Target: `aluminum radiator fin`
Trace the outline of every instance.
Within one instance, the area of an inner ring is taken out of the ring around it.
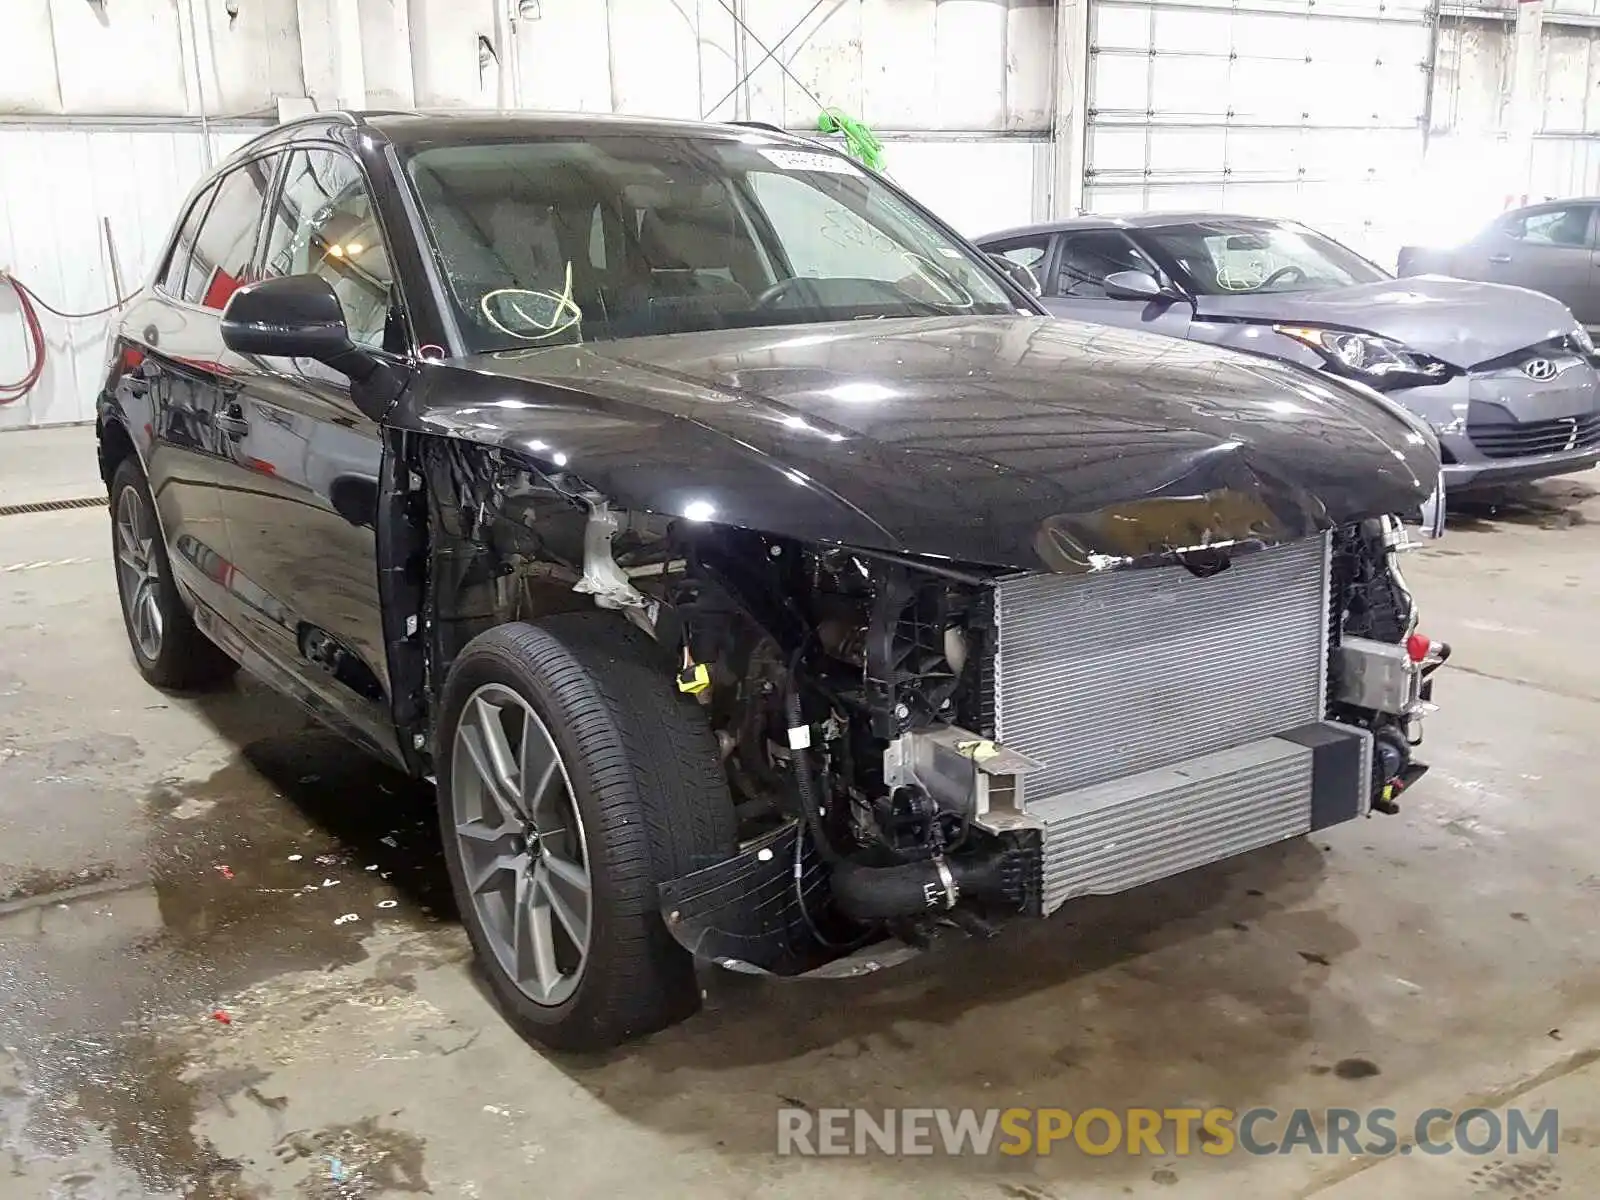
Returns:
[[[997,589],[998,652],[995,668],[997,738],[1046,765],[1027,779],[1029,801],[1159,767],[1258,739],[1320,718],[1326,669],[1328,545],[1325,535],[1238,556],[1221,574],[1202,580],[1180,566],[1113,572],[1091,577],[1031,576],[1001,582]]]
[[[1074,896],[1117,892],[1310,831],[1313,758],[1308,748],[1274,737],[1213,754],[1186,764],[1094,786],[1029,806],[1030,815],[1043,820],[1042,907],[1046,914]]]

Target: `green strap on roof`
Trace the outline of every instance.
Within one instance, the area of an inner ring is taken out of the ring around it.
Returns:
[[[824,134],[843,133],[846,153],[872,170],[880,171],[884,169],[882,144],[866,125],[834,108],[828,108],[819,113],[817,129]]]

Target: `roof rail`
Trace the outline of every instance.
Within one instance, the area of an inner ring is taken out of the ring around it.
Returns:
[[[736,126],[755,128],[790,136],[799,136],[784,128],[771,122],[748,120],[734,120],[726,123]]]

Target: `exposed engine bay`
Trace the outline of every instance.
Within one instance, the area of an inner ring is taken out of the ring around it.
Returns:
[[[1204,545],[1086,575],[1021,574],[881,551],[812,544],[722,525],[617,510],[573,481],[539,475],[498,457],[436,441],[424,447],[430,500],[432,671],[437,677],[458,647],[490,625],[598,603],[649,631],[681,693],[700,706],[714,734],[739,822],[740,853],[661,885],[661,912],[676,938],[698,954],[738,969],[794,975],[821,969],[887,937],[914,948],[939,924],[985,933],[1010,915],[1046,915],[1075,895],[1114,891],[1396,804],[1425,767],[1413,759],[1434,672],[1449,650],[1417,634],[1417,614],[1395,560],[1407,541],[1399,521],[1376,517],[1284,545]]]

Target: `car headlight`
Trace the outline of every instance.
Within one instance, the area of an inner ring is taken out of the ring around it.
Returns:
[[[1443,381],[1456,372],[1449,364],[1408,348],[1396,341],[1374,335],[1327,328],[1277,325],[1275,331],[1308,346],[1320,355],[1330,370],[1359,380],[1380,391]]]
[[[1593,356],[1596,352],[1595,345],[1587,329],[1580,324],[1576,326],[1574,332],[1570,335],[1572,340],[1579,350],[1586,355]]]

